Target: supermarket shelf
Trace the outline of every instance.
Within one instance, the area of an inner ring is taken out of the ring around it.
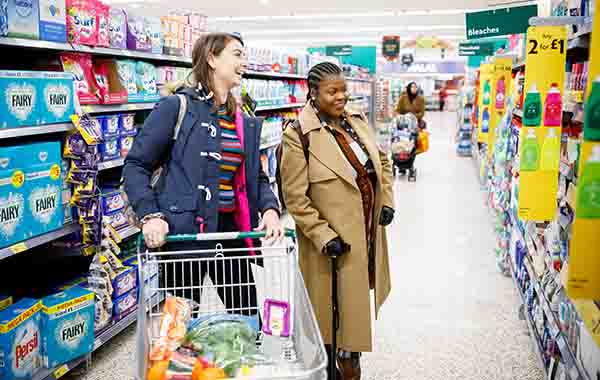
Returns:
[[[99,104],[95,105],[87,105],[81,106],[83,112],[90,114],[99,113],[122,112],[130,111],[151,110],[154,108],[155,102],[150,102],[148,103],[135,103],[112,105]]]
[[[116,323],[96,337],[92,352],[95,351],[122,332],[137,320],[137,308],[128,314],[125,318]],[[33,376],[33,380],[57,380],[73,369],[77,367],[87,360],[90,355],[84,355],[58,367],[50,369],[43,369]],[[164,297],[160,297],[157,303],[163,302]]]
[[[119,167],[124,165],[124,158],[120,158],[115,160],[110,161],[102,162],[98,164],[98,170],[100,171],[109,169]]]
[[[295,103],[288,103],[279,105],[267,106],[257,107],[255,111],[258,112],[270,111],[287,109],[294,108],[299,108],[304,107],[305,103],[306,102],[299,102]]]
[[[526,298],[516,278],[516,272],[511,258],[509,258],[509,262],[511,275],[513,281],[521,300],[523,307],[523,313],[525,317],[527,325],[532,341],[533,350],[538,360],[538,363],[544,374],[544,378],[547,378],[547,368],[543,359],[542,352],[543,352],[540,339],[539,334],[536,329],[531,317],[526,309],[527,305]]]
[[[79,45],[67,43],[60,43],[47,41],[16,38],[1,37],[0,40],[0,46],[47,50],[74,52],[80,52],[99,55],[145,59],[149,60],[184,64],[191,65],[192,59],[185,57],[151,53],[125,49],[120,49],[100,47],[92,47],[83,45]]]
[[[39,126],[29,127],[19,127],[7,129],[0,129],[0,139],[5,139],[37,135],[55,133],[61,132],[68,131],[74,128],[74,125],[70,123],[63,123],[59,124],[52,124]]]
[[[274,141],[268,142],[264,144],[260,145],[259,150],[263,150],[266,149],[279,145],[281,142],[281,140],[276,140],[278,141]]]
[[[131,226],[123,230],[117,230],[117,232],[121,239],[124,240],[129,238],[135,235],[141,231],[139,227]]]
[[[279,73],[275,72],[266,72],[252,71],[248,71],[243,75],[246,77],[256,78],[271,79],[306,79],[306,75],[302,74]]]
[[[11,245],[11,246],[0,249],[0,260],[5,259],[33,248],[50,242],[74,232],[78,231],[80,229],[80,225],[76,224],[69,224],[60,229],[43,234],[22,242]]]
[[[356,78],[350,77],[346,77],[344,78],[348,81],[363,82],[367,82],[369,83],[373,81],[373,79]]]

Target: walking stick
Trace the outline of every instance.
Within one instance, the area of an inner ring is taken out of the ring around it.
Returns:
[[[337,332],[339,328],[339,311],[338,298],[337,257],[331,256],[332,274],[332,340],[330,356],[329,371],[329,380],[337,380],[336,359],[337,361]]]

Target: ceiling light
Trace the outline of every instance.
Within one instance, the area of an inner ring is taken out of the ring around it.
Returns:
[[[406,30],[411,31],[420,31],[439,30],[460,29],[464,30],[466,26],[462,25],[410,25],[406,26]]]

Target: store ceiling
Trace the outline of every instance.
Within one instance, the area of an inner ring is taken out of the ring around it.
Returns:
[[[116,6],[124,6],[134,12],[157,16],[166,14],[165,9],[172,11],[194,11],[209,15],[211,30],[215,30],[240,32],[246,40],[273,46],[305,47],[336,43],[357,45],[378,43],[383,35],[392,34],[399,35],[404,39],[414,38],[421,35],[436,36],[444,39],[459,40],[464,38],[464,13],[469,10],[484,9],[491,5],[506,2],[506,0],[423,0],[416,2],[403,1],[392,8],[390,0],[330,0],[326,2],[322,0],[229,0],[200,2],[191,0],[106,0]],[[516,1],[516,3],[526,3],[531,1]]]

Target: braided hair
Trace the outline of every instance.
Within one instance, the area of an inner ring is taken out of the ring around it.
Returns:
[[[318,91],[320,83],[328,76],[335,76],[342,75],[342,71],[339,66],[330,62],[323,62],[314,66],[309,70],[307,79],[308,85],[307,101],[311,101],[311,94],[312,90]]]

